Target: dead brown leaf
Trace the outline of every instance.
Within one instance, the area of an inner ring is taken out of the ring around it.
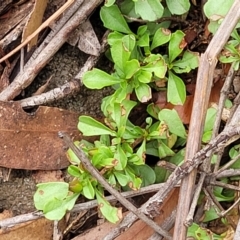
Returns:
[[[37,111],[33,114],[29,114],[22,110],[21,106],[15,102],[0,102],[0,143],[1,141],[0,150],[1,153],[0,158],[0,166],[2,167],[18,169],[39,170],[55,170],[67,167],[69,164],[65,154],[65,149],[63,141],[58,136],[58,131],[68,132],[74,140],[79,138],[79,132],[77,129],[78,114],[76,113],[61,109],[49,107],[39,107]]]
[[[26,40],[26,38],[30,35],[41,25],[43,16],[44,13],[47,5],[48,0],[35,0],[34,8],[33,9],[29,16],[28,20],[23,31],[22,40],[22,42]],[[31,39],[31,40],[28,44],[28,51],[35,45],[37,44],[38,35]]]

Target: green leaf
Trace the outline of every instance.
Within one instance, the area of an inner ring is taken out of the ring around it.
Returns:
[[[153,118],[158,119],[158,114],[160,110],[159,106],[154,104],[155,103],[152,103],[147,106],[147,111],[149,115],[150,113],[150,116],[155,117]]]
[[[128,159],[128,163],[131,163],[135,165],[141,165],[145,164],[145,158],[144,160],[141,156],[140,158],[136,153],[134,154],[132,154]]]
[[[100,146],[94,155],[93,154],[92,161],[93,165],[97,168],[106,167],[106,168],[110,168],[116,165],[116,161],[114,159],[114,155],[110,148],[106,146],[102,145],[104,146]]]
[[[212,132],[213,131],[208,131],[204,132],[204,133],[202,137],[202,141],[203,143],[207,143],[211,140]]]
[[[142,83],[150,83],[152,79],[152,73],[148,71],[147,71],[140,69],[142,70],[138,71],[139,72],[135,75],[138,81]]]
[[[135,37],[132,35],[127,35],[122,38],[123,39],[115,40],[115,41],[113,45],[111,47],[111,55],[114,62],[117,67],[123,72],[124,72],[124,68],[126,67],[127,62],[129,59],[132,51],[135,45]]]
[[[197,68],[199,63],[199,57],[198,53],[191,52],[187,50],[187,51],[184,52],[182,59],[176,61],[172,63],[172,68],[176,73],[180,73],[189,72],[193,69]]]
[[[158,142],[158,157],[160,158],[164,158],[168,156],[173,156],[175,153],[161,140],[157,140]]]
[[[148,64],[142,67],[142,69],[147,71],[152,72],[158,77],[160,78],[164,78],[167,70],[167,66],[164,60],[161,55],[157,54],[151,54],[151,55],[146,58],[145,58],[144,62],[147,62]]]
[[[81,172],[79,168],[79,167],[72,165],[70,165],[67,170],[69,174],[75,177],[80,177],[81,176]]]
[[[147,0],[143,1],[136,1],[135,4],[135,12],[140,15],[143,20],[153,21],[157,20],[157,19],[162,17],[164,9],[159,0]]]
[[[63,218],[67,211],[71,210],[74,206],[77,199],[79,195],[79,193],[76,193],[72,195],[67,197],[62,201],[57,199],[53,202],[49,202],[45,205],[44,214],[47,219],[52,220],[60,220]]]
[[[126,177],[127,176],[128,176],[130,180],[129,184],[128,182],[128,187],[134,190],[136,190],[140,189],[142,181],[141,178],[140,178],[136,176],[134,170],[129,167],[128,166],[125,170]]]
[[[141,47],[148,47],[149,45],[149,41],[150,41],[149,37],[149,33],[148,33],[144,35],[139,38],[137,42],[137,45]]]
[[[96,195],[99,206],[98,207],[102,214],[108,221],[112,223],[116,223],[120,220],[122,219],[122,213],[120,207],[119,209],[111,206],[109,202],[105,200],[105,199],[100,192],[96,190]]]
[[[172,14],[179,15],[181,15],[185,13],[189,10],[190,6],[190,4],[189,0],[166,0],[166,1],[168,8]]]
[[[83,194],[86,198],[90,199],[94,199],[95,193],[95,191],[89,179],[86,179],[85,185],[83,187]]]
[[[137,170],[138,175],[142,180],[141,188],[142,187],[148,186],[150,185],[154,183],[155,183],[156,177],[154,170],[152,168],[145,164],[146,165],[140,165],[135,167],[138,171]]]
[[[182,31],[178,30],[176,32],[172,33],[171,38],[169,44],[169,62],[172,63],[176,57],[180,55],[186,45],[186,43],[184,39],[185,34]]]
[[[230,158],[232,159],[236,157],[239,153],[239,147],[240,145],[239,144],[234,146],[230,149],[229,154]],[[229,167],[232,169],[240,169],[240,158]]]
[[[217,21],[225,16],[228,12],[234,1],[235,0],[227,0],[229,1],[223,0],[218,0],[217,2],[214,0],[208,0],[204,6],[204,10],[205,14],[209,20]]]
[[[120,5],[121,11],[124,15],[126,15],[130,17],[137,18],[139,18],[139,16],[140,15],[136,14],[135,9],[135,5],[133,1],[131,0],[130,1],[128,0],[126,1],[122,1]]]
[[[229,154],[230,158],[233,159],[234,158],[239,154],[240,146],[238,143],[237,145],[235,145],[230,149]]]
[[[166,176],[167,170],[162,167],[158,166],[155,166],[154,169],[155,174],[156,178],[155,183],[162,183],[166,181]]]
[[[139,70],[140,66],[140,62],[139,64],[138,60],[134,59],[131,60],[126,62],[126,64],[124,66],[124,72],[127,80],[128,79],[129,79]]]
[[[145,155],[146,153],[146,140],[143,140],[140,146],[137,151],[138,152],[136,152],[140,159],[142,159],[142,162],[144,162],[146,157]]]
[[[204,127],[204,132],[211,131],[213,128],[215,122],[217,111],[215,108],[209,108],[207,111],[205,122]]]
[[[136,94],[139,101],[143,103],[149,101],[152,97],[151,89],[147,84],[143,83],[139,83],[139,84],[135,89]]]
[[[121,186],[126,186],[128,184],[129,180],[128,176],[127,176],[121,172],[115,171],[114,170],[114,174],[117,179],[117,180]]]
[[[117,182],[116,183],[116,179],[114,175],[112,174],[111,173],[108,179],[109,184],[114,187],[115,187]]]
[[[86,72],[83,76],[83,83],[87,88],[94,89],[101,89],[104,87],[109,86],[122,82],[123,80],[112,76],[103,71],[102,71],[98,69],[93,69],[93,70]]]
[[[80,161],[79,159],[71,149],[68,149],[67,153],[67,157],[71,164],[77,165],[81,162]],[[73,143],[77,146],[79,146],[79,143],[81,142],[77,141]]]
[[[143,36],[147,31],[148,27],[145,25],[141,25],[143,26],[138,27],[137,34],[139,36]]]
[[[162,28],[158,28],[160,29],[157,29],[154,35],[153,40],[151,46],[151,50],[153,50],[153,49],[166,43],[171,39],[171,31],[167,29]]]
[[[158,147],[159,145],[157,140],[153,140],[149,142],[147,142],[146,147],[146,154],[151,155],[157,157],[159,157]]]
[[[105,6],[101,7],[100,14],[101,19],[103,22],[105,27],[111,30],[120,32],[125,33],[131,33],[131,31],[128,26],[119,9],[116,5],[111,5],[113,6],[107,7]]]
[[[170,71],[169,70],[168,85],[167,92],[167,96],[168,102],[169,102],[175,105],[181,105],[185,102],[186,96],[186,88],[184,83],[181,78],[180,78],[174,74]]]
[[[111,46],[115,44],[117,41],[122,40],[122,38],[126,35],[115,31],[113,32],[109,33],[108,37],[107,37],[109,45]]]
[[[37,190],[35,194],[34,195],[34,201],[35,207],[39,210],[43,210],[46,204],[55,200],[56,199],[62,200],[62,199],[66,198],[66,197],[68,193],[68,187],[69,187],[68,183],[62,182],[52,182],[48,183],[43,183],[37,184]]]
[[[74,193],[81,193],[83,188],[82,182],[80,178],[74,178],[69,184],[69,190]]]
[[[92,136],[108,134],[112,136],[116,136],[116,132],[115,132],[101,123],[94,119],[88,116],[80,116],[79,118],[78,129],[82,132],[84,136]]]
[[[194,223],[188,228],[187,237],[190,239],[207,240],[213,240],[211,239],[217,240],[221,240],[225,239],[224,236],[219,235],[215,234],[208,229],[201,227],[195,223]]]
[[[122,103],[114,103],[112,111],[111,116],[116,123],[116,124],[118,128],[118,137],[122,137],[123,133],[124,135],[126,125],[127,123],[128,117],[131,111],[137,103],[133,101],[125,99],[125,100],[122,101]],[[119,133],[122,132],[121,134]]]
[[[124,125],[124,127],[127,123],[129,115],[131,111],[137,104],[137,102],[125,99],[125,100],[122,101],[121,106],[121,125]]]
[[[228,189],[224,189],[221,187],[214,187],[213,191],[214,195],[218,201],[227,202],[225,201],[229,202],[233,200],[234,198],[234,190]],[[222,181],[220,182],[227,183],[228,183],[228,179],[224,178],[220,180]]]
[[[135,46],[136,40],[136,39],[134,35],[132,34],[128,35],[125,35],[122,39],[123,48],[128,52],[134,51],[133,50]]]
[[[182,122],[175,109],[170,110],[168,109],[164,109],[159,112],[158,116],[161,121],[164,121],[165,125],[166,123],[168,127],[170,132],[173,133],[178,136],[184,138],[186,138],[186,132]]]
[[[115,153],[114,157],[117,161],[117,163],[115,167],[113,167],[117,170],[121,170],[125,169],[125,168],[127,164],[127,157],[125,153],[121,147],[120,143],[117,147],[116,153]]]
[[[144,1],[136,1],[135,4],[135,12],[140,15],[143,20],[152,21],[158,20],[157,19],[162,17],[164,8],[160,2],[161,1],[155,0],[146,0]]]
[[[218,219],[219,217],[219,216],[214,208],[215,207],[210,207],[210,209],[206,211],[205,212],[203,222],[207,222],[211,221],[215,219]]]
[[[172,148],[175,144],[177,141],[177,137],[178,139],[177,135],[173,134],[170,134],[167,139],[167,144],[169,148]]]
[[[141,47],[148,47],[149,45],[150,37],[149,39],[150,34],[148,30],[147,31],[147,27],[148,26],[145,25],[141,26],[138,28],[137,35],[138,36],[137,45]]]
[[[110,139],[109,135],[102,135],[101,134],[100,139],[101,144],[108,146],[110,146]]]
[[[169,158],[169,162],[174,164],[178,166],[183,163],[185,155],[185,148],[184,148],[180,150],[174,155]]]

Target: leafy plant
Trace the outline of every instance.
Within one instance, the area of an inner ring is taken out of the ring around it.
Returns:
[[[185,84],[180,77],[176,75],[190,71],[198,66],[198,58],[197,54],[189,51],[183,51],[186,44],[183,31],[178,30],[173,34],[167,29],[159,28],[152,32],[147,25],[140,26],[137,31],[137,34],[133,33],[128,27],[127,23],[122,16],[120,11],[115,4],[110,7],[103,7],[100,13],[104,26],[115,32],[110,33],[108,37],[108,42],[110,46],[110,57],[114,64],[115,73],[110,75],[98,69],[94,69],[83,76],[83,82],[88,88],[95,89],[100,89],[107,86],[113,86],[116,90],[109,101],[116,102],[120,102],[130,94],[135,91],[137,97],[140,102],[146,102],[150,100],[152,96],[151,84],[157,85],[159,81],[167,81],[167,93],[168,101],[175,105],[184,103],[186,96]],[[169,44],[165,51],[169,54],[161,54],[155,51],[158,48],[165,48],[166,44]],[[111,19],[112,12],[114,12],[114,18],[117,23],[116,26]]]
[[[183,161],[184,151],[177,151],[179,146],[183,147],[186,141],[187,134],[184,126],[176,111],[167,109],[160,109],[152,103],[147,106],[148,115],[143,126],[136,126],[128,119],[132,109],[140,103],[148,103],[152,97],[152,91],[167,91],[167,100],[175,105],[184,103],[186,96],[186,90],[184,82],[180,77],[182,73],[187,73],[198,66],[198,54],[185,50],[186,44],[183,31],[178,30],[172,33],[167,27],[168,23],[158,24],[154,22],[139,26],[135,32],[129,26],[123,15],[150,21],[154,21],[159,18],[173,14],[182,14],[187,12],[190,5],[188,0],[174,1],[167,0],[165,8],[159,0],[136,1],[124,0],[120,7],[116,5],[114,0],[110,0],[101,8],[100,15],[105,27],[112,31],[108,36],[109,51],[106,55],[114,63],[114,72],[110,74],[96,68],[86,73],[83,77],[83,84],[90,89],[100,89],[107,86],[112,86],[115,91],[112,95],[105,97],[102,101],[101,109],[105,117],[103,123],[91,117],[85,116],[79,116],[78,129],[86,136],[94,136],[99,137],[93,143],[83,140],[74,144],[82,148],[92,163],[112,186],[120,191],[130,189],[137,190],[141,187],[162,181],[170,174],[162,169],[153,168],[145,164],[146,155],[150,155],[165,159],[177,165]],[[101,213],[109,221],[115,223],[121,218],[121,210],[111,206],[104,196],[105,192],[102,187],[81,164],[81,160],[69,148],[67,155],[71,164],[68,168],[68,173],[73,179],[68,183],[53,183],[39,184],[34,199],[36,208],[43,211],[47,218],[60,220],[66,212],[72,208],[78,196],[82,195],[88,199],[97,199]],[[161,170],[164,177],[160,178],[154,174]]]

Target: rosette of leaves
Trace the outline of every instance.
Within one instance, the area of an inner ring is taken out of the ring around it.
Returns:
[[[109,58],[114,62],[114,73],[111,75],[101,70],[97,69],[87,72],[83,77],[83,82],[86,87],[93,89],[100,89],[107,86],[113,86],[116,91],[112,96],[112,101],[120,102],[125,99],[130,94],[134,92],[140,102],[146,102],[150,100],[152,96],[152,90],[150,85],[164,79],[167,80],[167,95],[168,101],[175,105],[184,103],[186,96],[186,91],[184,82],[177,74],[185,73],[190,71],[198,66],[198,55],[189,51],[183,51],[186,44],[184,40],[184,34],[181,30],[173,33],[166,29],[150,26],[144,25],[139,27],[136,34],[131,31],[128,26],[119,9],[115,4],[110,7],[103,7],[101,10],[101,18],[105,26],[113,31],[108,37],[108,42],[110,46],[110,53]],[[161,54],[155,50],[161,48],[161,52],[168,54]],[[115,21],[111,20],[110,16],[114,15]]]

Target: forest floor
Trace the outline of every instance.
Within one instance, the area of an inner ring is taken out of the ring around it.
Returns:
[[[48,181],[62,181],[67,178],[66,169],[67,164],[63,145],[56,132],[64,130],[77,132],[77,120],[79,115],[88,115],[99,119],[103,117],[100,107],[102,98],[114,92],[110,87],[102,90],[90,90],[80,84],[72,92],[64,94],[55,100],[51,99],[35,106],[25,108],[23,112],[21,106],[22,100],[32,97],[44,84],[45,88],[40,94],[59,88],[64,85],[75,80],[75,76],[80,72],[90,55],[65,42],[44,65],[32,82],[21,90],[16,96],[7,98],[10,101],[3,101],[0,106],[0,122],[2,134],[0,142],[4,145],[1,150],[9,149],[6,159],[0,157],[1,164],[0,203],[0,220],[7,218],[11,219],[15,216],[23,216],[36,210],[33,201],[33,196],[36,190],[36,184]],[[203,54],[212,38],[205,28],[205,21],[203,20],[200,6],[193,6],[190,11],[184,24],[175,22],[171,28],[176,29],[180,28],[187,34],[190,50]],[[95,237],[100,231],[107,232],[109,228],[95,229],[90,236],[76,238],[81,234],[100,223],[96,209],[87,212],[75,213],[67,216],[58,228],[65,232],[64,239],[87,239],[102,239]],[[52,232],[56,229],[52,222],[46,221],[41,218],[38,223],[22,225],[4,229],[1,225],[0,239],[52,239],[53,234],[55,240],[62,239]],[[18,53],[10,60],[0,66],[0,73],[1,79],[0,90],[7,88],[21,70],[19,57]],[[6,9],[0,13],[0,20],[9,32],[17,30],[12,19],[15,15],[13,9],[20,7],[13,1],[6,1]],[[99,5],[90,16],[90,22],[100,42],[105,30],[99,19]],[[44,20],[52,15],[66,1],[60,0],[50,0],[45,11]],[[219,79],[226,74],[219,69],[215,74],[215,89],[212,95],[214,101],[219,98],[221,88],[223,84]],[[197,76],[197,70],[183,76],[188,86],[189,96],[192,91],[191,87],[195,88]],[[97,67],[111,73],[112,65],[103,53],[95,66],[91,67]],[[22,35],[18,35],[17,40],[11,42],[5,46],[0,46],[0,57],[4,56],[3,52],[9,52],[20,44]],[[175,208],[178,195],[178,190],[169,197],[169,208]],[[135,205],[140,206],[149,195],[132,198]],[[23,137],[16,134],[24,125],[26,126],[24,138],[27,135],[31,136],[26,143]],[[50,162],[56,155],[52,156],[49,152],[55,152],[60,159],[60,165],[54,164],[50,166]],[[235,98],[238,86],[236,82],[231,88],[229,95],[231,99]],[[142,114],[139,109],[130,117],[137,122]],[[9,74],[5,75],[4,68],[12,64],[16,59],[15,65]],[[185,121],[189,123],[191,111],[185,108]],[[39,125],[32,126],[32,116],[37,116]],[[23,161],[19,149],[29,152]],[[24,1],[26,18],[30,11],[27,7],[28,1]],[[43,39],[50,30],[46,28],[39,39]],[[0,44],[2,44],[6,36],[0,31]],[[39,135],[46,131],[47,135],[41,135],[45,141],[42,145]],[[9,109],[15,109],[20,119],[12,117],[15,113]],[[142,228],[145,232],[143,225],[137,225],[135,229]],[[62,122],[57,122],[56,118],[64,118]],[[10,116],[1,118],[3,113]],[[6,125],[6,118],[11,124]],[[137,233],[129,233],[128,237]],[[32,231],[36,235],[28,235]],[[152,99],[156,102],[162,99]],[[38,134],[34,133],[37,128]],[[11,23],[15,26],[10,27]],[[4,112],[7,108],[8,113]]]

